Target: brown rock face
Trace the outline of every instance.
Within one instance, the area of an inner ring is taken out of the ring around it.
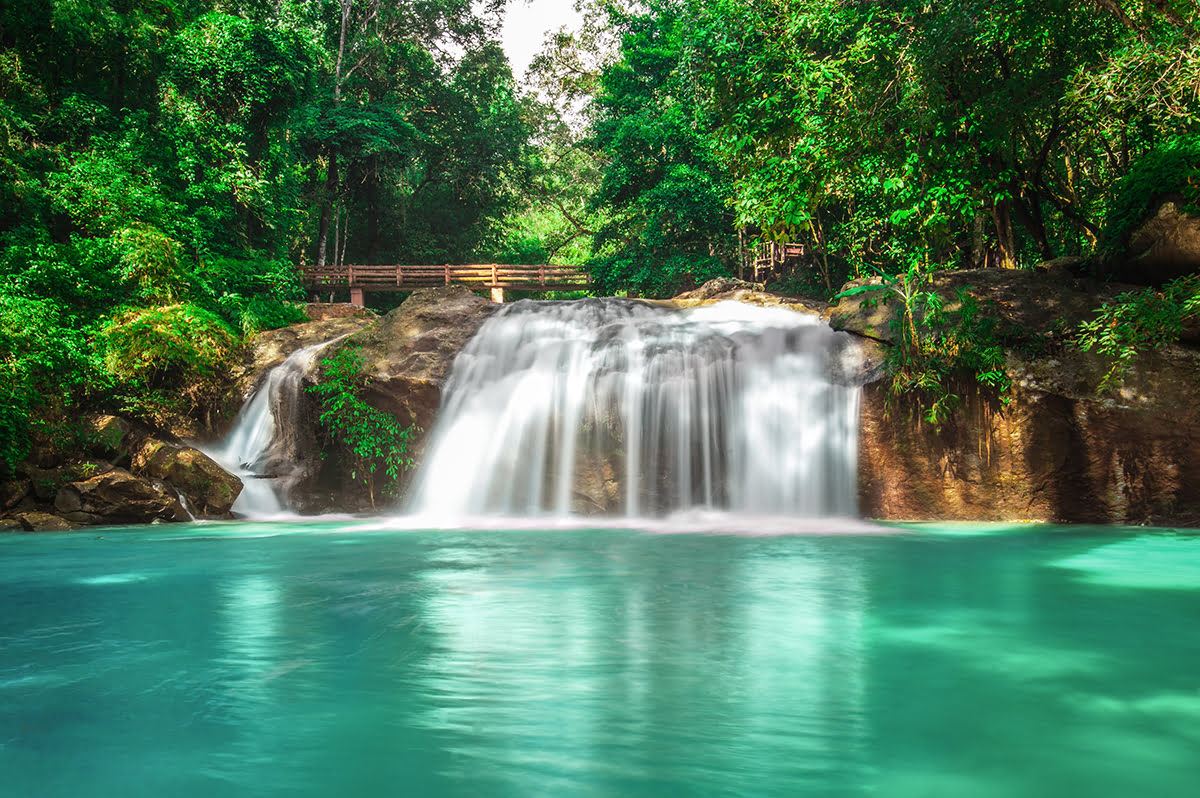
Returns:
[[[1167,201],[1160,206],[1154,216],[1131,234],[1127,245],[1128,259],[1118,270],[1119,279],[1145,285],[1160,285],[1173,279],[1200,271],[1200,218],[1183,212],[1175,202]]]
[[[73,528],[73,524],[58,515],[37,511],[16,514],[15,520],[24,531],[34,532],[51,531],[65,531]]]
[[[474,294],[461,285],[417,290],[402,305],[384,316],[377,324],[342,344],[360,346],[366,373],[371,381],[365,397],[370,404],[393,414],[404,424],[412,423],[426,431],[431,426],[441,399],[441,389],[458,354],[483,323],[500,306]]]
[[[1060,324],[1074,325],[1093,316],[1096,308],[1123,291],[1132,290],[1134,286],[1112,283],[1105,284],[1066,277],[1058,270],[967,269],[936,272],[927,288],[939,294],[946,312],[955,312],[961,305],[963,295],[977,300],[979,312],[996,318],[1004,326],[1000,332],[1019,337],[1047,333]],[[902,311],[902,303],[894,292],[883,288],[840,299],[829,311],[831,327],[890,343],[895,337],[894,322]],[[843,290],[866,285],[882,285],[878,277],[847,282]]]
[[[133,457],[132,466],[135,473],[142,476],[165,480],[186,499],[193,513],[198,517],[210,518],[227,516],[233,503],[243,488],[241,479],[228,473],[204,453],[192,447],[173,444],[151,439],[146,441]]]
[[[8,510],[16,506],[23,500],[32,493],[32,482],[27,479],[13,479],[0,481],[0,511]]]
[[[309,303],[306,307],[306,313],[311,321],[322,321],[326,320],[352,317],[372,319],[377,318],[377,314],[373,311],[360,305],[348,303]]]
[[[939,431],[898,407],[887,409],[881,384],[868,386],[864,394],[860,440],[860,510],[865,516],[891,519],[1040,520],[1113,523],[1200,523],[1200,408],[1195,391],[1200,384],[1200,354],[1178,348],[1143,363],[1115,396],[1097,397],[1093,391],[1106,367],[1101,358],[1076,355],[1068,362],[1009,362],[1015,385],[1010,403],[984,398],[969,385],[958,386],[965,403]]]
[[[305,347],[331,340],[340,336],[356,333],[375,323],[374,314],[353,316],[337,316],[293,325],[283,328],[262,332],[253,339],[240,371],[233,375],[234,393],[243,399],[249,396],[268,370],[284,361],[288,356]]]
[[[112,465],[106,462],[98,461],[69,464],[47,469],[27,465],[24,469],[31,481],[34,494],[38,500],[52,503],[61,487],[69,483],[79,481],[112,470]]]
[[[184,521],[190,518],[172,491],[166,484],[137,478],[123,469],[114,469],[106,473],[78,482],[71,483],[60,488],[55,499],[55,510],[65,518],[73,522],[95,524],[146,523],[155,520]]]

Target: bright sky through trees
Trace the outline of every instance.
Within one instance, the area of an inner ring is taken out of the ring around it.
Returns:
[[[567,26],[573,28],[578,27],[580,16],[571,0],[516,0],[508,5],[501,34],[502,44],[510,62],[514,76],[520,81],[531,61],[542,46],[546,33]]]

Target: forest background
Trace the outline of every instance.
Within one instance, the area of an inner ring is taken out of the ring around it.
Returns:
[[[1127,236],[1158,198],[1171,196],[1188,212],[1200,207],[1200,8],[1185,0],[581,0],[582,27],[550,36],[523,84],[517,84],[496,38],[505,0],[12,0],[0,6],[0,473],[15,467],[35,436],[65,436],[82,410],[104,410],[158,423],[201,406],[248,335],[305,318],[296,267],[306,263],[567,263],[587,266],[597,294],[668,296],[713,276],[736,274],[761,241],[797,241],[807,254],[775,287],[830,298],[848,278],[915,276],[946,268],[1031,266],[1061,256],[1081,256],[1096,276],[1121,257]],[[1176,315],[1146,312],[1169,332],[1200,296],[1194,276],[1128,299],[1128,308],[1173,302]],[[1120,322],[1131,341],[1147,339],[1138,312]]]

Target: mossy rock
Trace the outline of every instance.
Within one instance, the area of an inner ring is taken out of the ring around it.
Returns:
[[[201,517],[222,517],[227,515],[243,487],[241,480],[227,472],[203,452],[192,447],[168,443],[160,440],[147,439],[133,457],[133,470],[137,475],[166,480],[186,499],[192,512]]]
[[[35,466],[25,466],[24,470],[32,484],[32,490],[38,501],[53,502],[59,490],[64,486],[70,483],[85,480],[112,470],[113,466],[105,461],[86,461],[50,468],[39,468]]]

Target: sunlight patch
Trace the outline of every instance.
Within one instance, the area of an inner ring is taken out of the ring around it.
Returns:
[[[1077,571],[1082,579],[1092,583],[1120,587],[1163,589],[1197,589],[1200,585],[1200,537],[1191,537],[1160,535],[1144,535],[1132,539],[1101,546],[1084,553],[1053,562],[1052,566]]]

